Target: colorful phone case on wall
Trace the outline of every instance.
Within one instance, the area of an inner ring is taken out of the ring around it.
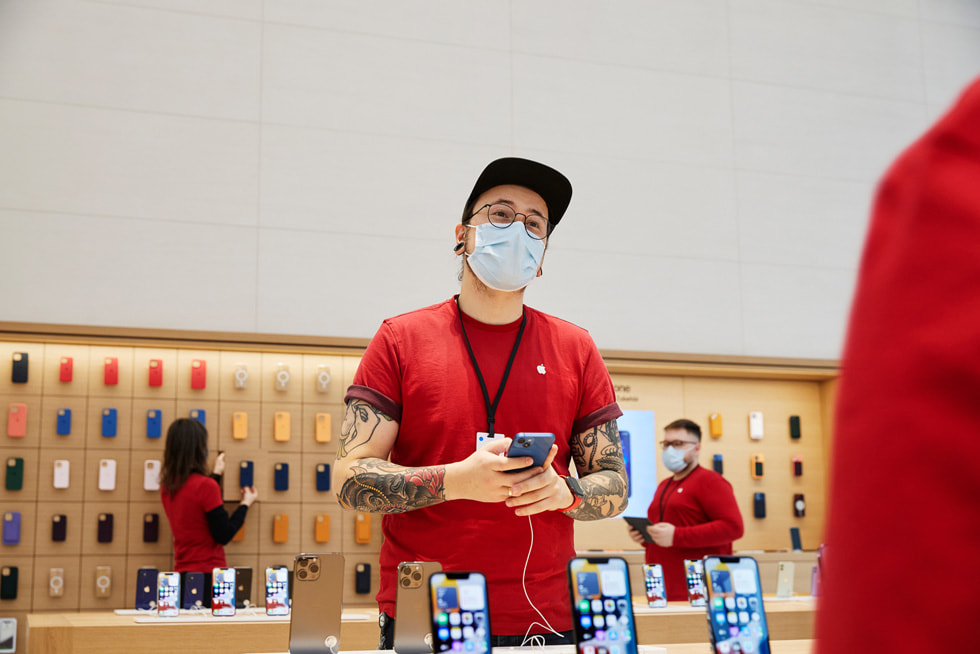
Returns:
[[[59,382],[66,383],[72,382],[73,378],[73,357],[61,357],[59,363]]]
[[[158,439],[162,437],[162,412],[157,409],[151,409],[147,411],[146,426],[146,434],[147,438]]]
[[[200,425],[206,426],[206,410],[202,409],[192,409],[190,412],[189,417],[196,420],[202,424]]]
[[[101,434],[104,437],[108,437],[112,438],[117,436],[118,416],[117,408],[105,408],[102,413]]]
[[[143,521],[143,543],[156,543],[159,539],[159,514],[155,513],[145,513]]]
[[[202,359],[193,359],[191,365],[191,389],[196,390],[201,390],[206,388],[206,361]]]
[[[11,457],[7,459],[5,475],[5,489],[9,491],[20,491],[23,487],[24,461],[22,457]]]
[[[101,513],[98,517],[97,542],[102,543],[111,543],[113,538],[114,515],[111,513]]]
[[[57,410],[56,427],[56,434],[62,436],[70,435],[72,427],[72,410],[67,408],[62,408]]]
[[[239,487],[250,487],[254,486],[254,465],[253,461],[241,461],[239,472]]]
[[[8,413],[7,433],[9,437],[22,438],[26,436],[27,416],[28,409],[26,404],[22,403],[10,403]]]
[[[29,354],[25,352],[15,352],[12,356],[12,361],[11,382],[15,384],[27,384],[29,375]]]
[[[280,462],[275,464],[274,469],[274,490],[279,491],[287,491],[289,488],[289,463]]]
[[[316,482],[316,491],[321,492],[330,491],[330,464],[324,463],[318,463],[315,468],[316,472],[315,478]]]
[[[280,513],[274,516],[273,535],[273,542],[278,543],[285,543],[288,541],[289,521],[289,515]]]
[[[104,360],[104,373],[103,377],[104,385],[109,386],[113,386],[118,385],[119,376],[118,363],[118,357],[106,357]]]
[[[54,542],[65,542],[67,537],[67,516],[63,514],[59,514],[52,516],[51,539]]]
[[[148,386],[153,387],[161,387],[163,382],[163,359],[150,359],[148,366]]]
[[[21,513],[18,511],[8,511],[3,513],[2,544],[6,546],[12,546],[19,545],[21,540]]]

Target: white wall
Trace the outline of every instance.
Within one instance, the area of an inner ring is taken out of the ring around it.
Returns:
[[[442,300],[457,289],[452,230],[470,186],[487,160],[512,154],[541,159],[566,172],[576,188],[573,202],[548,251],[544,276],[528,290],[527,303],[590,328],[601,348],[721,354],[837,358],[873,188],[891,158],[937,116],[980,69],[980,5],[974,0],[510,0],[0,0],[0,320],[369,337],[384,317]]]

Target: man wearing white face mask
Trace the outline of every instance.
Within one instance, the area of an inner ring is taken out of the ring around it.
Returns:
[[[345,508],[386,514],[382,521],[384,537],[380,558],[381,649],[391,648],[395,627],[396,568],[400,562],[424,559],[440,562],[445,570],[479,570],[487,576],[494,646],[520,645],[526,633],[543,634],[548,644],[570,643],[571,620],[565,566],[574,553],[572,520],[593,520],[620,514],[627,502],[627,481],[616,421],[620,414],[611,380],[595,344],[585,330],[523,305],[524,288],[539,275],[547,242],[571,200],[571,185],[564,175],[545,165],[524,159],[505,158],[487,165],[465,203],[461,224],[456,225],[453,251],[463,258],[460,294],[442,303],[385,320],[366,351],[346,396],[347,408],[334,475],[338,498]],[[516,473],[531,463],[529,457],[503,457],[516,433],[539,432],[555,434],[555,443],[543,465]]]
[[[645,547],[647,564],[660,563],[663,568],[667,601],[687,601],[687,587],[684,566],[684,559],[700,559],[709,554],[732,554],[732,542],[743,535],[743,522],[730,483],[720,475],[699,465],[701,429],[695,422],[679,418],[664,428],[662,463],[673,474],[659,484],[648,511],[648,533],[653,542],[646,541],[640,533],[630,526],[629,531],[632,539]]]

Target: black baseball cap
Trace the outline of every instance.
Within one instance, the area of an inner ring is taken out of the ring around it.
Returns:
[[[515,185],[529,188],[543,198],[548,208],[549,222],[554,228],[559,223],[571,200],[572,188],[570,181],[560,172],[548,166],[528,159],[511,157],[498,159],[488,164],[479,177],[464,207],[464,211],[468,213],[477,197],[491,188],[503,185]],[[469,216],[464,214],[463,218],[464,222]]]

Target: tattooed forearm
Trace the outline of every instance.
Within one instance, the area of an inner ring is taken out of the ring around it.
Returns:
[[[581,520],[594,520],[614,516],[622,512],[626,507],[628,500],[628,482],[617,425],[615,421],[609,421],[573,438],[571,447],[573,459],[581,476],[580,480],[584,494],[583,502],[573,511],[568,512],[568,516]]]
[[[381,459],[368,458],[357,461],[349,467],[350,475],[344,482],[338,493],[338,500],[343,507],[365,512],[386,513],[399,513],[436,504],[445,501],[444,486],[445,466],[437,466],[410,468],[396,465]]]
[[[361,400],[353,400],[348,403],[342,427],[338,458],[347,457],[353,450],[369,442],[378,426],[384,421],[391,422],[391,418],[372,405]]]

